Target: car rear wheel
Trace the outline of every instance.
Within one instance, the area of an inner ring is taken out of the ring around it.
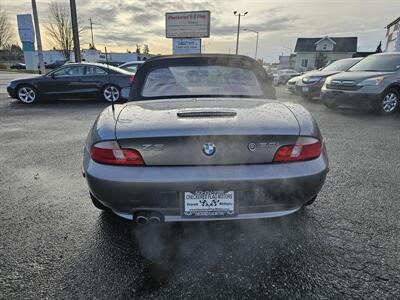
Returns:
[[[381,101],[374,103],[374,108],[376,112],[381,114],[388,115],[393,113],[397,111],[399,107],[400,103],[400,97],[399,92],[395,89],[391,88],[384,92],[382,96]]]
[[[121,97],[120,92],[120,88],[114,85],[107,85],[103,90],[103,98],[108,102],[117,102],[119,101]]]
[[[108,211],[109,209],[109,208],[105,206],[92,195],[92,193],[90,193],[90,196],[93,204],[97,209],[102,210]]]
[[[27,85],[23,85],[18,88],[17,93],[18,98],[22,103],[27,104],[31,104],[38,101],[38,94],[36,90],[32,87]]]

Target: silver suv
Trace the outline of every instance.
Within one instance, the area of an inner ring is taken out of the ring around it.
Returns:
[[[381,53],[368,56],[347,71],[327,78],[327,79],[321,91],[322,101],[329,107],[335,107],[341,104],[354,105],[359,105],[368,104],[377,112],[383,114],[391,114],[397,111],[400,105],[400,53]]]

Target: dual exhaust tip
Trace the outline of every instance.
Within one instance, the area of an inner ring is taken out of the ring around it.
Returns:
[[[158,213],[154,212],[138,212],[135,219],[136,223],[142,225],[148,224],[155,225],[160,224],[162,221],[162,215]]]

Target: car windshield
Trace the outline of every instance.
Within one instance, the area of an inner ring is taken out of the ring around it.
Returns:
[[[366,71],[375,72],[394,72],[400,69],[400,55],[371,55],[366,58],[351,68],[350,67],[349,71],[354,72]]]
[[[359,61],[360,60],[347,59],[346,60],[342,60],[336,61],[323,68],[324,71],[345,71],[347,70]]]
[[[233,96],[241,96],[258,97],[264,94],[254,72],[248,69],[238,67],[214,65],[208,65],[206,66],[174,66],[158,68],[151,71],[147,77],[142,92],[143,97],[189,96],[211,96],[209,95],[220,96],[226,95]]]

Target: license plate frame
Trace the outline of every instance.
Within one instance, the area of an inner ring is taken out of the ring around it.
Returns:
[[[307,93],[310,91],[309,88],[310,87],[302,87],[302,92]]]
[[[182,192],[181,200],[181,216],[184,218],[213,218],[234,217],[237,213],[237,193],[232,190],[196,190],[194,191],[186,191]]]

